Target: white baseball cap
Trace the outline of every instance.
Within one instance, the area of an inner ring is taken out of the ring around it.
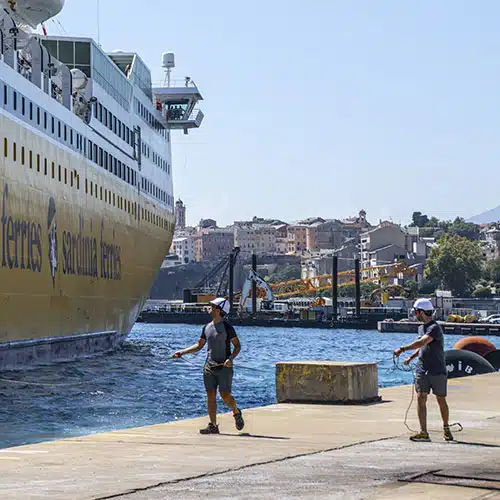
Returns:
[[[227,315],[230,311],[230,305],[229,300],[220,297],[215,299],[209,302],[212,304],[218,307]]]
[[[416,300],[413,306],[414,310],[434,311],[434,307],[432,303],[429,299],[423,298],[421,298]]]

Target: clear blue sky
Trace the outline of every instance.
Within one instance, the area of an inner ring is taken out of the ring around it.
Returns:
[[[188,223],[195,224],[202,218],[215,218],[221,226],[256,215],[291,220],[312,216],[344,218],[364,207],[372,223],[383,217],[406,223],[415,209],[443,218],[467,217],[498,205],[500,150],[500,35],[498,29],[500,1],[422,0],[415,2],[396,0],[326,0],[180,1],[150,0],[146,2],[101,0],[101,44],[105,50],[119,49],[137,51],[153,71],[154,80],[162,80],[161,53],[172,49],[176,55],[178,76],[192,76],[206,100],[201,104],[206,117],[201,129],[186,136],[174,132],[174,194],[186,202]],[[69,34],[97,37],[96,0],[69,0],[58,19]],[[46,26],[50,33],[61,34],[58,24],[50,21]]]

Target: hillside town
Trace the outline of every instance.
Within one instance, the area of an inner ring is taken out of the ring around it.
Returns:
[[[441,221],[418,212],[413,213],[412,222],[405,227],[387,220],[370,221],[362,208],[357,215],[344,219],[313,217],[291,222],[267,218],[254,217],[247,221],[235,221],[231,226],[219,227],[214,219],[202,219],[196,227],[186,226],[186,205],[179,199],[176,204],[176,230],[170,252],[163,264],[164,268],[185,266],[191,263],[214,263],[228,255],[234,247],[238,247],[242,258],[248,258],[254,253],[269,263],[300,263],[300,275],[292,275],[287,278],[310,278],[332,272],[332,255],[339,257],[339,272],[353,268],[355,259],[359,259],[364,279],[377,278],[377,269],[403,260],[412,270],[411,276],[396,276],[390,283],[405,284],[409,279],[417,282],[419,288],[432,292],[437,288],[451,288],[455,295],[487,296],[496,293],[496,285],[500,280],[500,229],[498,224],[474,224],[457,217],[454,221]],[[434,261],[439,258],[438,249],[443,247],[445,240],[455,244],[463,240],[474,243],[475,254],[468,251],[469,258],[476,255],[481,262],[472,263],[472,268],[463,270],[463,283],[451,283],[446,277],[446,270],[430,266],[429,259],[434,248]]]

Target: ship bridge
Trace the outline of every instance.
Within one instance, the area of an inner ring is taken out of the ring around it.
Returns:
[[[153,100],[158,111],[161,111],[166,118],[168,128],[173,129],[183,129],[186,135],[189,129],[200,128],[204,115],[201,110],[196,108],[199,101],[204,100],[195,83],[188,77],[181,79],[168,79],[163,86],[153,87]]]

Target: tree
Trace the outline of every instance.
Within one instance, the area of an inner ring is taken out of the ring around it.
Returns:
[[[418,293],[418,283],[414,280],[408,280],[405,285],[405,296],[409,299],[414,299],[417,297]]]
[[[492,296],[491,288],[482,286],[476,288],[472,294],[473,297],[478,298],[488,298]]]
[[[449,233],[453,235],[454,234],[465,237],[470,240],[475,240],[479,239],[480,229],[478,225],[471,223],[466,222],[463,218],[457,217],[453,222],[449,228]]]
[[[338,291],[339,296],[344,297],[355,297],[355,285],[353,284],[345,284],[347,285],[339,286]]]
[[[454,236],[446,235],[440,239],[438,245],[432,249],[425,270],[425,274],[426,278],[434,278],[438,280],[445,289],[451,290],[455,296],[465,296],[470,293],[474,285],[481,278],[482,264],[482,254],[478,243],[470,241],[464,237],[456,235]]]
[[[426,226],[429,221],[429,219],[427,215],[423,214],[420,212],[413,212],[412,217],[412,222],[410,226],[413,227],[422,227]]]
[[[490,280],[496,283],[500,283],[500,259],[495,259],[490,261],[486,264],[483,272],[483,276],[486,280]]]

